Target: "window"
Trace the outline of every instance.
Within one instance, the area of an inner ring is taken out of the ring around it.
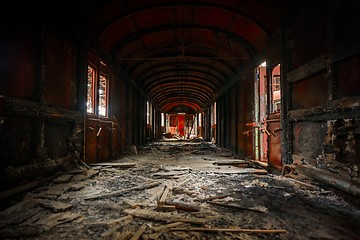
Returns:
[[[87,101],[86,103],[87,113],[97,115],[101,117],[108,117],[108,77],[104,74],[97,75],[95,68],[88,64],[87,87]]]
[[[280,69],[280,64],[273,69],[272,74],[271,90],[272,106],[272,112],[279,112],[281,109],[281,89],[280,84],[281,80]]]
[[[100,75],[99,87],[98,104],[98,115],[104,117],[108,116],[107,115],[107,82],[108,82],[106,77],[102,75]]]
[[[148,126],[149,125],[153,124],[152,123],[152,107],[151,102],[150,104],[147,100],[146,107],[147,105],[146,109],[147,108],[146,112],[147,116],[146,117]]]
[[[89,66],[88,67],[87,84],[87,113],[89,113],[93,114],[94,112],[94,92],[95,74],[95,70],[93,67]]]
[[[273,79],[272,88],[273,86],[273,91],[279,91],[280,89],[280,76],[274,76]]]

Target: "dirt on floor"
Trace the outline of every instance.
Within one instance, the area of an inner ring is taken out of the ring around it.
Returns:
[[[88,168],[77,166],[58,173],[53,178],[28,192],[20,199],[14,200],[11,205],[0,213],[0,239],[168,239],[335,239],[360,239],[360,209],[329,187],[300,176],[285,177],[261,164],[247,159],[237,159],[229,152],[207,142],[197,141],[161,141],[152,143],[137,149],[137,155],[128,154],[117,160],[111,162],[92,164]]]

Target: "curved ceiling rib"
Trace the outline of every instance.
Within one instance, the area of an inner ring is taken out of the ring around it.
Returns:
[[[192,62],[188,63],[180,62],[159,63],[159,61],[155,62],[142,62],[142,64],[146,64],[148,66],[138,66],[133,68],[138,70],[132,72],[140,72],[139,76],[134,75],[134,79],[136,79],[139,85],[146,85],[146,82],[159,79],[160,80],[165,75],[175,75],[182,74],[191,73],[193,77],[200,78],[204,80],[204,82],[209,82],[214,85],[215,85],[218,90],[225,85],[228,80],[226,73],[232,72],[228,68],[226,72],[219,72],[222,68],[217,67],[212,63],[207,64],[198,62]],[[179,70],[175,72],[173,66],[177,66]],[[224,67],[223,65],[220,67]]]
[[[92,4],[81,6],[79,2],[79,16],[89,31],[96,39],[101,48],[113,58],[113,62],[129,75],[132,81],[164,112],[180,109],[197,112],[209,105],[233,77],[238,75],[247,64],[252,61],[265,46],[282,21],[283,16],[267,13],[276,12],[280,8],[286,8],[290,6],[277,2],[265,0],[247,0],[243,1],[233,0],[222,1],[214,0],[200,0],[195,2],[191,0],[174,1],[170,0],[154,0],[150,1],[140,0],[106,0],[102,1],[92,1]]]
[[[148,90],[150,97],[151,95],[153,99],[156,99],[161,96],[165,95],[169,93],[174,93],[177,95],[179,95],[179,99],[190,96],[193,96],[201,98],[204,102],[205,103],[211,99],[212,94],[205,92],[206,88],[205,90],[203,86],[202,87],[194,84],[188,84],[180,83],[181,87],[174,86],[174,84],[168,83],[167,85],[163,84],[159,86],[149,89]]]
[[[213,84],[209,82],[202,80],[202,78],[194,77],[194,73],[190,74],[192,75],[182,75],[182,79],[181,81],[187,84],[192,84],[202,86],[211,93],[214,93],[220,90],[222,88],[218,87],[217,87]],[[171,74],[163,76],[157,76],[155,81],[150,79],[148,84],[144,85],[144,89],[151,89],[157,86],[161,86],[173,82],[180,77],[176,74],[172,73]]]
[[[108,49],[106,49],[110,51],[111,56],[116,57],[118,54],[118,52],[125,48],[130,43],[137,40],[142,36],[148,36],[152,34],[158,34],[162,32],[168,32],[172,31],[181,30],[207,31],[213,33],[216,37],[220,34],[224,35],[229,39],[239,43],[245,48],[247,52],[250,56],[254,56],[257,52],[256,47],[251,44],[248,40],[232,32],[221,29],[211,26],[198,26],[194,25],[190,26],[182,25],[183,26],[175,25],[167,25],[165,26],[158,26],[133,33],[133,34],[129,35],[117,42],[112,45],[108,44]],[[101,43],[102,39],[101,37],[97,40]],[[126,59],[131,60],[128,56]],[[235,55],[234,58],[238,58]],[[242,55],[240,58],[243,59]]]

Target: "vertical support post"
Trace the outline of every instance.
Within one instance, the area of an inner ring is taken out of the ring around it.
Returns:
[[[334,4],[329,4],[327,5],[328,11],[327,10],[328,34],[328,38],[330,42],[330,45],[328,55],[329,56],[327,64],[327,71],[328,71],[326,75],[328,83],[328,101],[331,101],[337,99],[337,95],[336,91],[337,87],[337,75],[338,70],[335,63],[333,58],[334,54],[334,50],[338,40],[337,27],[338,29],[337,23],[334,16],[334,8],[335,8]]]
[[[292,93],[291,83],[287,82],[287,73],[289,72],[290,56],[289,52],[286,46],[286,29],[284,28],[281,33],[280,45],[281,47],[281,59],[282,57],[281,65],[281,79],[280,83],[281,87],[281,106],[280,117],[281,137],[282,164],[288,164],[292,162],[292,124],[289,119],[288,113],[291,109]]]
[[[46,73],[45,69],[46,63],[45,64],[46,48],[46,38],[45,19],[42,19],[41,25],[40,42],[39,50],[40,54],[39,53],[40,59],[40,71],[37,92],[37,98],[41,105],[46,105],[44,94],[44,89],[46,78]],[[43,116],[40,116],[39,128],[38,137],[38,144],[36,147],[36,155],[38,160],[42,161],[46,160],[47,156],[47,150],[45,146],[45,120]]]

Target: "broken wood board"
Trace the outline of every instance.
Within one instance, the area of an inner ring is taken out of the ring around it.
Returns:
[[[297,184],[306,189],[314,191],[315,190],[317,190],[317,187],[315,186],[301,181],[293,178],[289,175],[285,175],[285,177],[291,181]]]
[[[285,233],[288,231],[281,229],[245,229],[227,228],[172,228],[169,230],[176,231],[194,231],[213,232],[225,232],[252,233],[264,233],[268,234],[279,233]]]
[[[115,240],[125,240],[129,239],[132,234],[133,233],[129,230],[123,232],[122,233],[118,232],[117,232],[114,234],[112,239]]]
[[[265,175],[268,173],[267,171],[263,169],[248,168],[244,168],[226,167],[220,167],[216,169],[213,168],[203,169],[200,170],[210,173],[229,174],[252,174],[261,175]]]
[[[121,163],[115,162],[104,162],[102,163],[98,163],[90,164],[90,166],[104,166],[109,167],[107,166],[111,167],[125,169],[130,168],[136,166],[136,163],[126,162]]]
[[[139,229],[138,229],[130,239],[131,240],[138,240],[145,231],[147,227],[147,225],[145,222],[144,225],[143,223]]]
[[[52,182],[56,184],[65,183],[67,183],[71,181],[73,177],[73,175],[62,175],[54,179],[53,180]]]
[[[162,232],[167,230],[168,229],[182,226],[186,224],[187,223],[181,222],[174,222],[169,224],[158,226],[159,227],[155,227],[152,229],[156,232]]]
[[[66,223],[71,222],[81,217],[81,214],[74,213],[70,212],[65,212],[63,213],[56,213],[38,220],[36,223],[37,224],[43,225],[49,227],[49,228],[62,224]]]
[[[167,196],[171,190],[172,190],[174,185],[173,182],[170,182],[170,183],[166,185],[162,194],[159,200],[158,201],[158,205],[165,204],[165,203]]]
[[[6,209],[1,212],[0,213],[0,228],[3,227],[11,225],[16,225],[21,223],[31,218],[35,215],[42,211],[42,208],[36,206],[36,202],[27,200],[21,202]],[[23,210],[26,209],[26,211]]]
[[[269,211],[268,210],[267,208],[262,206],[258,207],[244,207],[236,205],[233,205],[222,203],[210,201],[205,202],[207,203],[218,206],[225,207],[235,209],[242,210],[246,210],[251,211],[264,213]]]
[[[153,177],[158,178],[178,178],[182,175],[188,174],[190,172],[188,171],[161,171],[163,172],[158,172],[153,174]]]
[[[168,172],[173,171],[188,171],[188,172],[192,170],[192,169],[188,167],[176,166],[168,166],[164,168],[164,171],[170,171]]]
[[[234,165],[247,164],[245,165],[249,164],[249,162],[245,160],[221,160],[223,161],[219,160],[221,161],[217,161],[212,164],[215,165]]]
[[[68,191],[74,184],[70,183],[64,183],[62,184],[58,184],[50,186],[49,189],[46,190],[40,193],[41,194],[37,197],[49,199],[54,199],[58,197],[63,194],[63,193]]]
[[[63,212],[68,210],[72,208],[73,206],[73,205],[65,203],[59,201],[55,201],[40,199],[37,200],[38,205],[47,209],[49,209],[54,212]]]
[[[108,193],[103,193],[92,196],[90,196],[83,199],[87,200],[93,200],[98,198],[107,197],[111,197],[121,195],[128,192],[133,191],[146,189],[155,187],[161,184],[162,183],[157,182],[153,182],[155,183],[152,183],[145,185],[138,186],[126,189],[122,189],[122,190],[115,191]]]
[[[150,210],[140,209],[126,209],[125,212],[135,217],[151,220],[169,222],[184,222],[196,224],[200,225],[205,224],[206,220],[202,218],[188,217],[179,214],[177,215],[166,213],[158,212]]]
[[[196,212],[200,211],[200,206],[197,204],[186,203],[178,200],[171,200],[173,201],[168,201],[164,202],[168,205],[171,205],[175,207],[177,209],[186,211],[191,212]]]
[[[156,209],[156,210],[168,212],[174,211],[176,210],[176,206],[172,205],[161,204],[157,206]]]

